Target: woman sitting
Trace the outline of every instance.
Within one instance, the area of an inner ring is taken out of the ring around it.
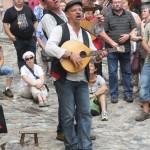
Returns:
[[[96,70],[95,64],[91,63],[89,65],[90,72],[89,85],[90,98],[96,97],[95,98],[98,100],[99,104],[100,108],[101,106],[101,118],[102,116],[101,120],[103,121],[107,121],[108,119],[108,115],[106,109],[106,103],[105,94],[107,90],[107,86],[105,81],[104,78],[99,75],[96,74],[97,68]]]
[[[21,73],[21,96],[25,98],[33,98],[39,102],[39,107],[49,106],[47,99],[48,95],[48,92],[45,86],[44,81],[44,73],[41,67],[35,64],[34,63],[34,58],[35,56],[33,52],[29,51],[28,51],[24,53],[22,58],[25,60],[26,64],[27,65],[22,66],[20,71]]]

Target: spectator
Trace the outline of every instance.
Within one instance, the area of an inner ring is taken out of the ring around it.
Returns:
[[[123,95],[124,93],[124,100],[128,102],[133,102],[132,96],[131,81],[130,59],[131,46],[130,41],[130,37],[131,33],[133,33],[136,27],[136,25],[134,19],[132,15],[129,11],[125,11],[123,8],[123,1],[121,0],[112,0],[112,11],[105,15],[105,20],[104,25],[105,31],[108,35],[113,40],[119,44],[117,45],[122,45],[123,49],[123,52],[120,53],[118,50],[120,50],[120,47],[118,47],[117,52],[111,52],[109,53],[107,58],[108,62],[109,76],[109,90],[111,97],[111,102],[113,103],[117,103],[118,101],[118,94],[119,96],[118,87],[118,79],[117,74],[118,66],[118,62],[119,60],[121,69],[122,77],[122,82],[124,90]],[[111,48],[111,47],[108,43],[106,47]]]
[[[62,1],[60,3],[60,8],[63,12],[64,11],[66,4],[66,2]]]
[[[51,33],[56,26],[64,23],[68,21],[67,20],[65,13],[60,9],[60,1],[57,2],[59,3],[55,3],[55,1],[43,0],[45,6],[47,10],[47,13],[45,13],[41,20],[42,29],[44,33],[44,34],[46,37],[48,39]],[[56,139],[62,141],[64,140],[64,134],[62,129],[61,120],[60,116],[61,112],[60,108],[58,106],[58,119],[57,134]],[[46,69],[46,65],[44,65],[46,63],[43,63],[43,66],[45,66],[44,68]],[[58,96],[58,102],[60,101]]]
[[[105,82],[104,78],[99,75],[97,75],[97,70],[95,64],[90,63],[89,66],[90,71],[89,86],[90,98],[95,97],[96,97],[97,101],[98,99],[99,106],[101,109],[99,110],[103,111],[100,113],[102,114],[101,119],[103,121],[107,121],[108,119],[108,114],[106,108],[106,100],[105,96],[107,88],[106,82]]]
[[[33,98],[38,101],[39,105],[39,107],[49,106],[49,104],[47,100],[48,94],[48,92],[44,84],[45,79],[44,78],[44,72],[43,72],[41,67],[35,64],[34,63],[34,58],[35,56],[33,52],[29,51],[28,51],[24,53],[22,58],[25,60],[26,64],[27,65],[22,66],[21,69],[21,89],[20,93],[22,97],[30,99],[31,98]]]
[[[13,97],[13,94],[11,90],[10,90],[13,78],[13,69],[10,67],[2,65],[4,64],[4,58],[2,50],[2,48],[0,45],[0,76],[7,75],[6,82],[6,87],[4,91],[3,92],[6,96],[11,97]]]
[[[150,7],[148,5],[144,5],[143,7],[142,5],[141,12],[142,22],[138,25],[135,33],[136,34],[132,34],[131,36],[131,40],[138,42],[137,43],[137,48],[140,48],[140,58],[141,68],[143,67],[146,55],[146,53],[142,47],[141,45],[141,41],[144,33],[144,29],[147,23],[149,22],[150,18]],[[133,79],[132,77],[133,92],[135,92],[135,93],[139,92],[139,86],[138,88],[139,80],[139,74],[134,74]]]
[[[149,37],[150,33],[150,23],[148,23],[145,28],[144,34],[142,42],[142,45],[144,49],[147,52],[147,56],[143,67],[141,72],[140,85],[140,99],[142,102],[143,110],[141,114],[134,119],[137,121],[143,121],[150,118],[149,106],[150,98],[150,35]]]
[[[6,12],[4,16],[3,23],[4,29],[6,33],[13,42],[17,53],[18,64],[19,70],[25,63],[26,62],[22,59],[22,55],[27,51],[32,51],[35,55],[36,51],[36,39],[34,35],[33,37],[33,32],[36,30],[37,24],[36,18],[33,12],[32,11],[29,7],[23,5],[23,0],[17,1],[19,0],[14,0],[14,6],[6,10]],[[10,23],[10,28],[9,26]]]

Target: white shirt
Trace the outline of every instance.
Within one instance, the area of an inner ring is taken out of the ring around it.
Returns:
[[[57,24],[57,23],[55,18],[50,14],[46,14],[42,17],[41,21],[42,27],[45,32],[47,35],[49,37],[55,26],[56,28]],[[63,22],[67,22],[68,21],[66,17],[64,12],[62,11],[61,10],[61,14],[58,15],[57,13],[57,15],[63,20],[65,21]]]
[[[58,46],[61,40],[62,36],[62,27],[60,26],[56,26],[58,27],[55,27],[51,33],[51,34],[46,45],[46,50],[48,54],[55,57],[59,59],[64,55],[65,51],[66,50]],[[81,72],[75,73],[67,73],[67,79],[73,81],[82,81],[80,80],[86,81],[86,79],[85,74],[83,69]],[[73,29],[73,27],[69,24],[67,24],[69,29],[70,35],[70,40],[75,40],[79,41],[83,43],[83,39],[81,27],[78,35],[78,37],[76,34]],[[92,50],[97,50],[93,44],[90,34],[87,32],[89,39],[89,48]]]
[[[23,67],[22,65],[20,72],[21,72],[21,76],[25,76],[24,75],[28,77],[29,79],[35,82],[36,82],[37,78],[36,80],[35,76],[33,76],[33,75],[29,69],[24,65]],[[44,73],[41,67],[35,64],[34,65],[34,74],[39,77],[43,75],[44,75]],[[26,86],[28,86],[28,83],[26,83],[21,77],[21,83],[20,88],[22,92],[24,88],[25,90]]]

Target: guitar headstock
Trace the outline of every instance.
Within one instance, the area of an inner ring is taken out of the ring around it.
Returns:
[[[107,0],[104,2],[104,6],[107,7],[111,4],[111,0]]]

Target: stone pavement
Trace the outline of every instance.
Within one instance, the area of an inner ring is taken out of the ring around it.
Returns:
[[[6,97],[1,93],[3,100],[0,100],[0,103],[3,107],[7,124],[8,132],[7,134],[0,134],[0,145],[5,144],[4,148],[0,148],[3,150],[64,150],[64,144],[61,142],[56,140],[57,113],[57,106],[58,108],[57,100],[57,96],[53,86],[51,78],[47,79],[50,90],[49,99],[50,106],[46,108],[39,108],[37,104],[30,100],[22,98],[18,95],[20,79],[17,66],[16,52],[12,43],[8,40],[7,36],[0,34],[0,43],[3,47],[4,54],[5,58],[5,64],[13,67],[15,73],[13,82],[12,86],[12,90],[14,93],[14,98],[10,98]],[[93,143],[93,150],[150,150],[150,130],[149,132],[150,124],[149,126],[150,120],[147,120],[143,122],[135,122],[135,116],[139,114],[141,110],[138,98],[138,94],[134,95],[134,103],[128,103],[123,101],[122,88],[123,87],[119,86],[120,95],[119,96],[119,103],[115,104],[110,103],[110,98],[107,96],[109,119],[106,123],[101,121],[100,116],[93,117],[92,132],[96,135],[97,139]],[[39,147],[34,147],[34,140],[33,135],[26,135],[25,140],[25,144],[22,148],[19,143],[21,135],[19,133],[20,130],[31,130],[39,130],[40,132],[38,136],[39,140]],[[107,65],[105,59],[103,62],[103,68],[104,76],[108,79],[107,72]],[[0,77],[1,83],[0,90],[2,91],[5,86],[5,77]]]

